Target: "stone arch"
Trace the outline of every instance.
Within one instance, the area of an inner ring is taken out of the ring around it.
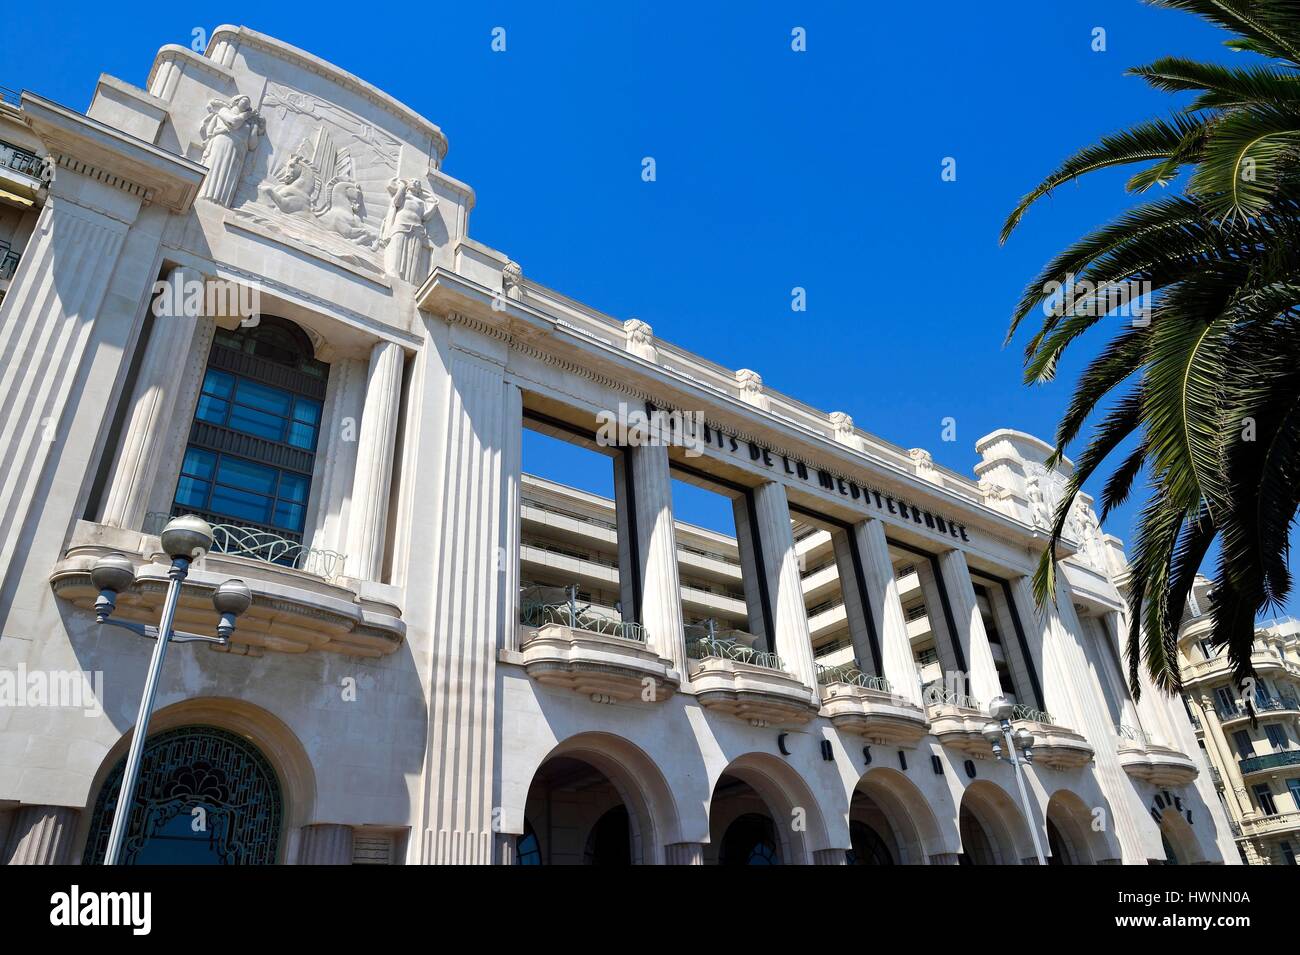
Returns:
[[[925,798],[917,786],[902,773],[889,767],[880,766],[869,769],[858,781],[854,791],[864,793],[885,817],[892,831],[895,846],[900,854],[897,863],[915,865],[928,864],[931,856],[946,853],[938,824]],[[854,816],[853,801],[850,803],[850,820]]]
[[[761,798],[776,825],[782,859],[785,864],[813,864],[816,850],[831,848],[823,814],[810,788],[798,773],[785,762],[770,754],[751,752],[732,760],[714,779],[710,791],[710,812],[711,832],[714,821],[714,802],[719,781],[725,776],[736,778],[748,785]],[[796,809],[802,809],[803,830],[793,827]]]
[[[234,733],[248,740],[266,757],[276,774],[283,802],[283,825],[276,858],[282,864],[296,860],[300,829],[314,821],[316,786],[314,767],[304,747],[292,729],[274,714],[248,701],[222,697],[200,697],[181,701],[158,710],[149,721],[149,736],[189,725],[208,725]],[[107,777],[127,752],[133,736],[134,726],[122,734],[102,760],[90,787],[88,808],[95,805]],[[92,812],[81,813],[76,844],[77,856],[83,855],[89,834]]]
[[[616,790],[628,813],[633,842],[633,860],[645,864],[664,864],[664,846],[681,841],[679,815],[675,799],[662,773],[652,759],[637,745],[619,736],[603,732],[583,732],[570,737],[555,745],[533,768],[526,778],[524,791],[518,801],[518,819],[502,819],[507,832],[524,832],[524,805],[533,780],[547,763],[558,758],[568,758],[583,762],[600,772]],[[590,833],[582,832],[579,840],[584,842]]]
[[[1173,807],[1171,806],[1160,812],[1157,822],[1164,841],[1174,852],[1176,859],[1165,859],[1168,864],[1192,865],[1205,863],[1206,859],[1196,835],[1188,821]]]
[[[1060,860],[1063,864],[1094,865],[1106,860],[1118,860],[1121,855],[1117,841],[1112,847],[1107,838],[1111,825],[1100,831],[1093,830],[1093,813],[1081,797],[1069,789],[1062,788],[1053,793],[1047,804],[1046,820],[1054,829],[1067,858]],[[1053,863],[1059,860],[1049,859]]]
[[[979,824],[989,841],[996,864],[1015,865],[1026,859],[1034,859],[1035,853],[1033,839],[1025,819],[1013,800],[999,785],[986,780],[975,780],[965,789],[960,803],[958,820],[960,833],[962,811],[969,812]],[[968,850],[963,839],[963,853]]]

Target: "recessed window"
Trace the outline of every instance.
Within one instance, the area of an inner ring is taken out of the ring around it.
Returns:
[[[312,469],[319,438],[328,365],[315,360],[310,339],[296,326],[279,318],[264,315],[255,327],[218,331],[213,343],[175,493],[173,514],[195,513],[212,523],[266,531],[300,543],[305,529]]]

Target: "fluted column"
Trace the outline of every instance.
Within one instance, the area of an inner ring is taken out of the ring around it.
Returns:
[[[883,658],[883,676],[888,680],[893,694],[917,705],[921,703],[920,686],[904,615],[883,524],[879,520],[869,519],[856,524],[852,531],[856,536],[862,561],[869,602]]]
[[[352,826],[333,824],[316,824],[302,827],[299,850],[298,865],[349,865],[353,864],[354,832]]]
[[[637,540],[627,543],[637,548],[641,588],[640,622],[646,629],[648,646],[664,659],[671,660],[675,669],[684,674],[686,669],[683,617],[675,537],[667,444],[627,447],[624,451],[624,489],[629,478],[632,482]],[[626,536],[627,528],[619,529]]]
[[[788,670],[816,693],[817,687],[810,632],[805,610],[785,486],[775,482],[767,482],[753,491],[758,526],[757,530],[763,556],[775,633],[774,647]]]
[[[963,550],[953,549],[942,554],[939,559],[941,573],[948,596],[957,632],[954,637],[961,647],[967,664],[970,693],[982,706],[987,707],[993,698],[1002,695],[1000,682],[970,576],[969,568]]]
[[[1069,663],[1063,652],[1059,631],[1062,625],[1053,606],[1040,611],[1037,607],[1029,577],[1020,575],[1011,581],[1012,598],[1026,630],[1032,661],[1040,677],[1043,694],[1043,707],[1062,725],[1081,731],[1075,708],[1075,691],[1069,673]]]
[[[866,596],[859,584],[857,566],[854,559],[854,550],[856,543],[851,530],[834,529],[830,533],[848,631],[857,667],[865,673],[883,677],[883,664],[878,649],[878,630],[874,630],[875,622],[868,610]]]
[[[960,865],[959,854],[955,853],[939,853],[929,855],[929,865]]]
[[[123,431],[107,486],[102,522],[111,526],[141,530],[155,485],[171,420],[178,412],[187,367],[184,358],[190,352],[200,316],[183,305],[194,300],[187,294],[196,283],[201,287],[203,276],[191,269],[176,266],[166,277],[167,288],[159,298],[137,374]]]
[[[43,805],[26,805],[14,810],[4,857],[0,861],[7,865],[61,865],[70,863],[72,846],[80,810],[75,808]]]
[[[378,581],[381,575],[400,399],[404,356],[401,346],[392,341],[380,341],[372,348],[367,378],[365,401],[359,430],[355,476],[350,504],[346,554],[347,576],[359,579]]]
[[[847,865],[846,850],[833,848],[815,850],[813,853],[813,861],[814,865]]]
[[[505,380],[503,365],[453,347],[427,353],[420,403],[419,458],[414,464],[421,486],[412,492],[412,524],[426,530],[411,539],[407,584],[409,625],[428,643],[423,649],[430,700],[428,734],[414,829],[419,841],[418,859],[425,864],[491,864],[496,846],[493,808],[497,805],[496,690],[495,670],[498,648],[505,645],[504,630],[516,626],[503,609],[511,604],[498,566],[511,534],[505,511],[511,498],[508,448],[521,425],[519,387]]]
[[[665,864],[670,865],[704,865],[703,845],[699,843],[677,843],[665,845]]]

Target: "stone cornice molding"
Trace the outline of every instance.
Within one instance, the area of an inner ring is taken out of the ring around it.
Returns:
[[[30,128],[40,138],[57,166],[104,183],[138,198],[145,203],[157,203],[175,212],[188,211],[206,172],[206,167],[136,138],[39,95],[23,92],[22,108]]]
[[[448,151],[448,141],[438,126],[393,97],[367,82],[307,52],[246,27],[226,24],[216,28],[209,37],[209,56],[221,40],[236,46],[246,45],[260,49],[337,84],[389,113],[408,125],[415,131],[431,137],[436,153],[439,168]]]
[[[795,461],[884,496],[904,497],[939,513],[959,514],[974,527],[1012,547],[1041,546],[1046,535],[980,502],[971,500],[913,474],[911,465],[894,465],[812,431],[790,419],[714,389],[675,370],[644,359],[515,300],[494,298],[493,291],[439,266],[417,293],[417,306],[504,343],[520,353],[643,402],[651,402],[667,411],[687,405],[704,411],[704,420],[710,427],[777,452]],[[626,366],[622,375],[606,374],[553,347],[563,341],[556,333],[569,339],[569,344],[596,347],[612,360]],[[679,391],[701,393],[700,401],[679,400],[670,405],[663,394],[640,386],[653,378]],[[718,417],[718,410],[733,414],[739,419],[765,419],[777,435],[760,435],[750,428]],[[863,478],[863,471],[854,472],[854,465],[876,475],[878,480],[895,480],[898,486],[891,488]],[[815,459],[792,442],[817,444],[819,454]],[[1063,557],[1073,553],[1069,548],[1057,551]]]

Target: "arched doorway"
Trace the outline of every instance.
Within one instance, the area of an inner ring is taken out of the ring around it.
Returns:
[[[850,852],[850,864],[880,864],[921,865],[927,863],[927,855],[945,852],[941,845],[938,826],[920,790],[903,773],[888,767],[874,767],[864,774],[855,788],[850,801],[850,840],[854,848]],[[875,845],[873,851],[858,852],[859,845],[865,845],[864,840],[873,844],[877,838],[882,845]],[[882,862],[884,853],[888,853],[889,863]],[[854,826],[866,826],[866,832]]]
[[[526,832],[516,840],[516,863],[522,864],[569,865],[628,865],[642,862],[644,820],[634,811],[630,812],[624,791],[602,771],[585,760],[569,756],[555,756],[544,762],[533,778],[525,806]]]
[[[847,862],[851,865],[895,865],[894,855],[885,839],[870,825],[853,819],[850,823],[850,838],[852,847],[848,852]]]
[[[1046,826],[1050,856],[1048,862],[1053,865],[1095,865],[1103,858],[1120,856],[1118,850],[1109,851],[1104,833],[1093,829],[1093,813],[1080,797],[1071,791],[1063,789],[1053,794],[1047,805]]]
[[[722,839],[718,857],[718,865],[780,865],[781,861],[778,846],[778,838],[773,820],[765,813],[749,812],[736,817],[727,827]]]
[[[813,862],[813,849],[827,846],[829,840],[819,805],[804,781],[788,764],[769,754],[749,753],[732,761],[718,777],[709,802],[709,843],[704,846],[704,863],[725,865],[804,865]]]
[[[146,741],[133,805],[121,858],[121,864],[255,865],[276,863],[284,819],[284,802],[280,780],[262,751],[244,737],[212,725],[188,725],[157,733]],[[126,758],[122,756],[107,775],[96,800],[83,859],[86,864],[102,864],[118,802]]]
[[[978,779],[966,788],[961,801],[958,820],[962,846],[959,863],[970,865],[1018,865],[1022,859],[1031,857],[1034,851],[1032,841],[1023,817],[1008,794],[995,784]]]
[[[1158,814],[1158,821],[1162,844],[1165,854],[1164,865],[1188,865],[1204,863],[1204,856],[1199,848],[1195,834],[1187,820],[1181,813],[1171,806]]]

